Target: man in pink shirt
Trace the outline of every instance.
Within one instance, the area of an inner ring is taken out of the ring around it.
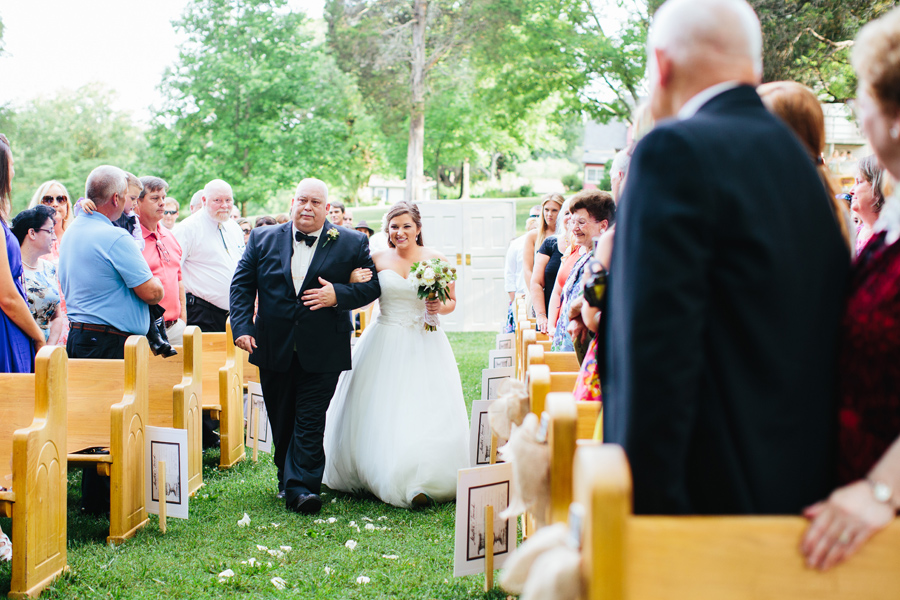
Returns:
[[[168,185],[163,179],[151,176],[141,177],[143,188],[135,205],[135,211],[138,215],[144,242],[142,253],[152,272],[162,282],[165,294],[160,304],[165,310],[164,319],[168,340],[171,345],[182,345],[186,318],[185,288],[182,281],[181,264],[182,249],[173,234],[161,224],[164,215]]]

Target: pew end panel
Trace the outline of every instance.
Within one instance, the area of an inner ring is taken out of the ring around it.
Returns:
[[[227,332],[202,332],[202,411],[208,411],[213,419],[219,420],[220,445],[220,457],[219,468],[229,468],[245,458],[243,400],[243,356],[236,354],[245,352],[235,347],[231,335],[230,320],[226,324]],[[237,388],[233,381],[237,375]]]
[[[548,441],[550,449],[550,518],[546,521],[551,524],[566,522],[570,505],[572,501],[572,479],[574,456],[576,445],[576,428],[577,416],[576,405],[573,395],[569,393],[549,393],[546,398],[546,408],[549,416]]]
[[[896,521],[875,536],[854,556],[846,562],[824,573],[807,569],[798,546],[809,522],[798,516],[634,516],[631,511],[631,481],[627,460],[621,448],[611,445],[587,445],[580,443],[576,452],[575,477],[576,500],[586,507],[583,564],[588,599],[735,600],[789,599],[794,600],[827,600],[850,599],[885,600],[897,598],[900,585],[900,522]]]
[[[244,430],[243,395],[243,365],[246,352],[234,345],[230,321],[226,322],[225,343],[225,363],[218,370],[218,385],[220,402],[222,406],[222,417],[220,421],[220,468],[228,468],[246,458],[246,452]]]
[[[546,365],[540,364],[529,367],[527,372],[528,390],[530,401],[530,411],[540,418],[545,408],[546,397],[550,391],[550,370]]]
[[[149,360],[150,383],[149,400],[149,422],[153,425],[187,430],[188,446],[188,493],[192,494],[203,485],[202,472],[202,350],[200,329],[195,326],[187,326],[184,331],[182,347],[178,347],[178,355],[167,358],[150,355]]]
[[[111,497],[110,502],[110,534],[106,540],[110,543],[121,543],[131,537],[149,521],[145,504],[145,436],[149,399],[149,344],[144,336],[130,336],[126,342],[125,355],[124,395],[121,401],[110,408],[111,432],[110,454],[113,458],[110,476]]]
[[[0,484],[11,489],[0,493],[0,513],[13,519],[13,528],[11,534],[13,549],[9,598],[35,598],[67,568],[67,530],[66,497],[67,475],[66,444],[67,422],[66,403],[67,358],[64,347],[48,346],[41,349],[35,357],[35,374],[0,374],[0,452]],[[7,460],[11,453],[12,461]]]

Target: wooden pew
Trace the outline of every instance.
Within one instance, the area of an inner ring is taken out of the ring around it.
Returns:
[[[0,485],[9,489],[0,493],[0,516],[13,518],[13,528],[10,534],[13,549],[10,598],[35,597],[67,568],[67,526],[66,503],[67,481],[66,436],[66,403],[67,357],[64,347],[46,346],[37,353],[34,374],[0,374]]]
[[[551,372],[547,365],[538,364],[529,366],[528,388],[531,406],[531,411],[540,417],[545,409],[547,395],[553,392],[563,392],[572,393],[579,374],[575,372]],[[602,407],[602,403],[591,401],[576,402],[577,426],[575,439],[592,439],[598,418]]]
[[[537,332],[534,328],[534,324],[529,321],[520,321],[516,331],[517,339],[516,349],[517,363],[517,379],[524,380],[527,369],[527,348],[539,342],[549,342],[547,334]]]
[[[68,364],[68,464],[97,468],[98,474],[110,476],[110,530],[107,542],[120,543],[131,537],[148,522],[145,504],[145,441],[144,428],[148,422],[149,384],[148,378],[149,348],[146,338],[142,336],[130,336],[126,342],[124,360],[90,359],[71,359]],[[109,454],[79,454],[77,451],[93,447],[109,448]]]
[[[151,355],[149,359],[149,424],[156,426],[183,429],[187,431],[188,441],[188,493],[192,494],[202,486],[202,411],[201,407],[202,389],[202,357],[201,330],[195,326],[187,326],[184,331],[182,347],[176,347],[178,354],[168,358]]]
[[[632,514],[632,489],[630,471],[624,452],[617,445],[579,445],[576,451],[574,479],[575,500],[585,508],[582,554],[582,566],[587,600],[770,600],[843,600],[847,599],[894,600],[900,596],[900,522],[895,522],[872,539],[849,561],[824,573],[807,569],[797,548],[809,522],[798,516],[636,516]]]
[[[541,341],[528,347],[526,351],[526,359],[529,366],[533,364],[547,364],[550,368],[551,372],[578,372],[581,366],[577,359],[575,352],[550,352]]]
[[[368,325],[372,320],[372,314],[375,303],[371,303],[364,307],[353,310],[351,315],[353,326],[354,324],[355,337],[360,337]],[[360,323],[358,329],[356,326],[356,319],[358,315]]]
[[[202,394],[202,406],[204,411],[209,411],[213,419],[218,419],[220,423],[220,468],[228,468],[245,458],[244,420],[243,407],[243,368],[245,351],[234,346],[230,321],[226,325],[226,332],[202,332],[202,369],[203,373]]]

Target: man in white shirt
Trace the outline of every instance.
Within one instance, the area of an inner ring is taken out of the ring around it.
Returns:
[[[224,331],[229,311],[229,290],[233,275],[244,249],[244,237],[240,226],[230,218],[234,203],[232,187],[223,180],[213,180],[204,187],[202,199],[203,208],[175,226],[172,232],[182,248],[182,275],[186,293],[187,313],[187,325],[198,325],[205,332]]]

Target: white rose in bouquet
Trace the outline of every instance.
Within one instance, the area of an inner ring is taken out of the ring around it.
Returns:
[[[423,275],[425,281],[429,286],[435,282],[435,272],[431,267],[427,267],[424,272]]]

